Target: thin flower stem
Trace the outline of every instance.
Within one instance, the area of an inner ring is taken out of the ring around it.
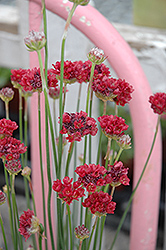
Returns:
[[[82,89],[82,84],[80,84],[79,87],[78,97],[77,101],[77,105],[76,112],[79,112],[80,102]]]
[[[22,95],[21,91],[23,90],[19,89],[19,133],[20,141],[23,142],[23,129],[22,114],[23,107],[22,100]],[[23,178],[24,180],[25,194],[27,203],[27,207],[30,209],[31,209],[30,198],[29,194],[28,183],[26,177]],[[24,156],[22,153],[21,156],[22,168],[26,167],[25,166]]]
[[[80,240],[79,245],[79,250],[81,250],[82,246],[82,240]]]
[[[89,250],[92,239],[93,234],[96,227],[97,221],[98,221],[98,217],[96,217],[94,224],[92,228],[92,232],[91,232],[88,244],[88,246],[87,250]]]
[[[103,234],[104,228],[106,217],[107,216],[103,216],[101,219],[101,225],[100,236],[99,249],[100,250],[101,250],[102,244]]]
[[[15,243],[15,235],[14,230],[13,219],[13,215],[11,201],[9,187],[8,175],[7,171],[5,167],[5,163],[4,162],[4,167],[5,179],[7,187],[7,193],[8,205],[9,213],[10,225],[12,237],[14,248],[14,250],[17,250]]]
[[[60,119],[59,132],[62,128],[62,121],[63,107],[62,103],[63,89],[63,84],[64,66],[64,57],[65,45],[68,29],[73,15],[75,10],[78,5],[79,4],[74,3],[70,12],[69,13],[64,30],[63,36],[62,37],[61,54],[61,60],[60,77],[60,90],[59,107],[59,113]],[[59,137],[58,157],[59,161],[59,174],[61,169],[62,155],[63,148],[62,141],[62,134],[60,134]]]
[[[45,232],[45,236],[47,237],[47,233],[46,220],[46,216],[45,199],[45,186],[44,182],[43,167],[42,151],[42,147],[41,132],[41,118],[40,101],[40,94],[38,91],[38,125],[39,141],[39,147],[40,163],[40,171],[42,187],[42,196],[43,212],[43,216]],[[46,240],[45,242],[45,246],[46,250],[48,249],[47,242]]]
[[[68,204],[65,206],[67,206],[68,216],[69,224],[70,238],[70,249],[73,249],[73,245],[72,236],[72,230],[71,217],[71,213],[70,215],[71,211],[70,213],[70,208]]]
[[[115,162],[118,161],[120,156],[123,151],[123,148],[120,148],[115,160]]]
[[[109,161],[110,156],[110,152],[111,142],[111,138],[108,138],[108,142],[106,155],[104,159],[108,159]]]
[[[6,119],[9,119],[9,102],[5,102],[5,106],[6,114]]]
[[[45,0],[42,0],[41,2],[42,4],[43,18],[44,32],[46,40],[45,47],[45,79],[47,79],[47,74],[48,60],[48,53],[47,38],[47,22],[46,13]]]
[[[127,214],[128,211],[132,202],[133,198],[138,187],[141,181],[148,164],[149,161],[155,144],[156,139],[159,126],[160,122],[160,116],[158,116],[157,125],[156,124],[156,129],[153,140],[148,156],[142,171],[138,181],[131,195],[126,208],[121,219],[115,235],[111,246],[110,249],[111,250],[113,249],[115,242],[120,231]]]
[[[10,175],[11,187],[12,202],[13,208],[13,215],[14,223],[15,237],[15,245],[18,249],[18,234],[17,230],[16,215],[16,210],[14,197],[15,193],[14,188],[14,180],[15,176],[13,174],[11,177]]]
[[[66,89],[67,83],[64,83],[64,91],[63,100],[62,109],[62,113],[64,113],[64,109],[66,100]]]
[[[118,105],[115,104],[115,115],[118,116]]]
[[[57,123],[56,118],[57,120],[56,111],[56,101],[57,100],[53,99],[53,116],[54,126],[55,134],[56,138],[58,138],[57,129]]]
[[[4,229],[3,222],[1,214],[0,215],[0,223],[3,237],[4,243],[6,250],[8,250],[7,241],[6,242],[6,237]]]
[[[87,98],[86,103],[86,112],[88,115],[89,104],[90,94],[92,82],[94,73],[95,65],[96,64],[92,62],[91,71],[89,83],[88,88]]]
[[[111,190],[111,192],[110,196],[112,196],[112,198],[115,190],[115,186],[113,186]]]
[[[98,146],[98,150],[97,157],[96,164],[99,164],[101,152],[101,147],[102,135],[102,131],[100,128],[100,134]]]
[[[27,128],[28,116],[28,107],[27,98],[28,97],[24,98],[24,105],[25,103],[24,110],[24,142],[26,147],[28,143],[26,142],[28,142],[27,137],[27,130],[28,132]],[[25,157],[24,158],[25,162],[24,163],[26,167],[27,164],[27,160],[28,152],[26,151],[24,155]]]
[[[73,151],[74,146],[74,142],[73,141],[70,145],[70,146],[67,159],[65,171],[65,176],[69,175],[68,174],[69,166],[71,159]]]
[[[50,233],[51,240],[52,250],[55,250],[55,247],[53,233],[52,223],[51,212],[51,202],[52,184],[51,174],[50,165],[50,156],[49,145],[48,122],[48,107],[45,101],[45,128],[46,134],[45,133],[46,139],[46,151],[47,169],[47,175],[49,187],[48,188],[48,192],[47,205],[48,217],[48,221]],[[46,89],[44,89],[44,93],[46,98],[45,99],[46,101],[47,96]]]
[[[94,242],[93,246],[93,250],[96,250],[97,249],[96,245],[97,245],[98,238],[99,228],[99,222],[100,222],[98,219],[95,233],[94,241],[92,242]]]
[[[103,114],[104,115],[106,115],[107,102],[108,101],[104,101]]]
[[[56,200],[57,202],[57,222],[58,220],[57,227],[58,227],[57,230],[57,248],[58,250],[65,249],[64,244],[65,244],[64,239],[63,224],[62,207],[60,199],[57,198]]]

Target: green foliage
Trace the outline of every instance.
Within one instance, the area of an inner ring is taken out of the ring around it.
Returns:
[[[11,70],[7,68],[0,68],[0,88],[3,88],[10,80]]]

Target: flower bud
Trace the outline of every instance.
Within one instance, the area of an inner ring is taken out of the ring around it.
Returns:
[[[83,224],[82,226],[80,226],[76,227],[74,231],[76,238],[80,239],[81,241],[89,237],[90,232],[89,231]]]
[[[97,64],[98,65],[102,63],[103,63],[106,58],[105,54],[104,56],[104,52],[103,50],[98,48],[99,47],[94,47],[94,49],[93,47],[87,55],[88,59],[93,63]]]
[[[4,89],[3,87],[0,91],[0,97],[4,102],[8,102],[12,100],[14,96],[14,90],[13,92],[12,88],[6,87]]]
[[[23,170],[22,168],[22,172],[21,175],[25,177],[29,177],[31,173],[31,169],[27,166],[26,167],[25,166]]]
[[[29,35],[24,38],[24,42],[30,52],[42,50],[41,49],[45,46],[46,40],[45,36],[43,32],[36,32],[33,30],[29,32]]]
[[[119,138],[117,141],[118,144],[120,148],[125,149],[130,149],[131,147],[131,139],[129,135],[123,135],[120,137]]]
[[[75,3],[79,5],[84,6],[89,5],[87,4],[91,1],[89,0],[68,0],[71,2]]]
[[[0,205],[4,204],[6,201],[6,197],[5,193],[3,193],[0,189]]]

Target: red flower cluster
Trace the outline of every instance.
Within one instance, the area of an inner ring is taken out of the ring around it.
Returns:
[[[16,87],[21,86],[25,92],[33,92],[37,91],[41,92],[42,90],[42,82],[40,73],[40,69],[35,67],[36,68],[31,69],[27,69],[11,70],[12,75],[11,76],[11,80],[14,86]],[[48,76],[47,74],[48,82],[48,87],[57,87],[57,84],[58,80],[57,80],[55,75],[52,74],[50,70],[48,70]]]
[[[76,81],[80,83],[84,82],[88,82],[90,78],[90,75],[92,63],[89,60],[84,62],[80,61],[74,61],[76,62],[66,61],[64,63],[64,82],[70,84],[76,82]],[[94,75],[94,79],[99,79],[106,75],[107,77],[110,73],[109,68],[107,67],[103,64],[99,65],[97,65],[95,66]],[[60,79],[60,68],[61,62],[57,62],[51,66],[53,66],[55,68],[50,71],[57,76],[57,79]]]
[[[0,120],[0,138],[2,138],[6,136],[12,136],[14,129],[15,131],[18,127],[18,126],[15,121],[8,120],[4,118]]]
[[[65,112],[63,115],[63,125],[62,130],[59,132],[62,134],[68,134],[68,138],[67,136],[66,139],[69,140],[69,142],[77,141],[81,141],[83,136],[90,134],[90,135],[95,136],[97,132],[97,127],[95,119],[87,116],[87,113],[83,111],[80,111],[80,113],[71,113]]]
[[[27,211],[23,211],[25,212],[20,216],[19,221],[19,231],[21,235],[25,238],[25,240],[26,242],[28,238],[33,234],[37,232],[39,232],[39,222],[38,217],[37,219],[34,215],[34,212],[28,209]]]
[[[79,176],[78,181],[80,183],[85,187],[88,192],[95,192],[96,190],[96,186],[102,186],[106,184],[105,179],[104,181],[104,176],[107,172],[107,171],[103,166],[92,164],[86,165],[88,164],[84,164],[77,167],[75,171]]]
[[[151,108],[153,109],[154,113],[156,113],[160,115],[164,113],[166,113],[166,93],[162,93],[161,92],[157,93],[149,97],[149,101],[151,104]]]
[[[107,193],[105,193],[102,191],[98,192],[96,192],[89,195],[88,198],[86,198],[82,204],[84,207],[88,207],[92,214],[96,214],[95,215],[100,217],[107,214],[107,213],[112,214],[113,214],[115,209],[116,203],[112,201],[112,197]]]
[[[109,77],[105,75],[102,79],[96,78],[98,79],[94,79],[92,84],[92,88],[98,98],[104,101],[111,100],[109,101],[113,101],[118,105],[124,106],[127,103],[132,99],[131,94],[134,90],[132,86],[127,82],[126,81],[121,79],[109,78]]]
[[[120,160],[119,162],[115,162],[114,165],[109,165],[108,163],[108,169],[107,174],[105,178],[106,182],[110,184],[112,186],[116,187],[122,184],[125,185],[129,185],[129,183],[130,179],[127,176],[128,172],[128,168],[126,168],[124,167],[122,162]]]
[[[115,140],[119,137],[123,135],[125,130],[127,130],[129,126],[125,124],[125,120],[121,117],[110,115],[104,115],[97,118],[100,123],[101,128],[104,134],[109,138],[115,139]]]
[[[58,178],[57,180],[53,182],[53,186],[52,187],[54,191],[58,192],[58,195],[60,199],[61,199],[69,205],[71,204],[73,200],[77,200],[82,197],[84,196],[84,189],[81,187],[79,186],[82,185],[78,182],[77,181],[72,184],[73,178],[71,178],[71,179],[67,176],[63,178],[63,184]]]
[[[19,159],[20,155],[21,154],[26,152],[27,148],[21,141],[16,139],[17,138],[9,137],[5,137],[1,139],[0,140],[0,158],[4,159],[5,160],[10,161],[14,159],[17,160]]]

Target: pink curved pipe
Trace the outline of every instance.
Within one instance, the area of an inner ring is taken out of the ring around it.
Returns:
[[[134,147],[135,151],[134,164],[134,186],[136,184],[149,152],[155,130],[157,120],[157,116],[151,111],[148,99],[151,94],[149,84],[141,67],[137,59],[128,45],[114,28],[98,11],[89,5],[85,7],[78,6],[72,20],[72,24],[83,33],[97,46],[103,49],[108,58],[109,63],[114,69],[118,76],[125,79],[134,86],[135,89],[132,100],[130,104],[130,110],[133,124],[134,134]],[[155,250],[156,244],[159,204],[160,185],[161,171],[161,136],[159,132],[153,153],[144,176],[135,196],[133,203],[132,210],[131,236],[130,245],[130,250]],[[54,1],[50,0],[46,0],[46,8],[66,20],[68,13],[67,9],[73,4],[64,0],[58,0]],[[40,5],[40,0],[33,0],[33,2]],[[30,12],[30,19],[34,19]],[[34,129],[32,125],[32,130]]]

